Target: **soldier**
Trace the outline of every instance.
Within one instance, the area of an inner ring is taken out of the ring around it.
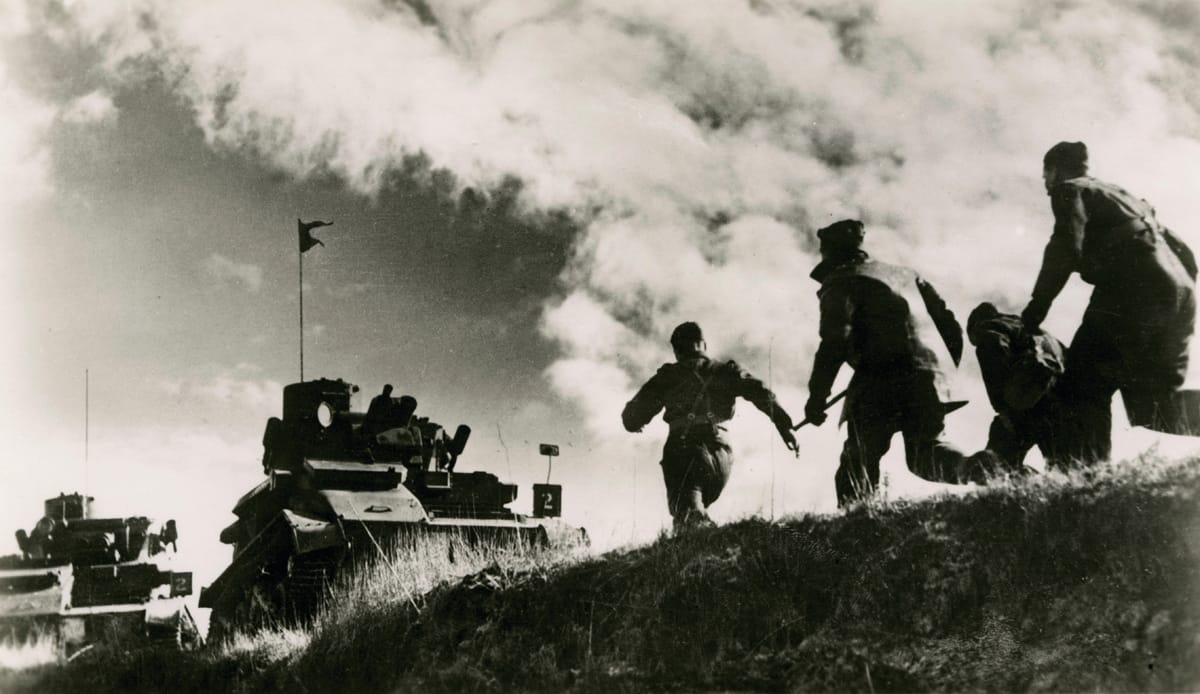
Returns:
[[[732,419],[737,396],[748,400],[771,419],[788,449],[797,452],[796,442],[791,430],[792,420],[767,387],[732,361],[714,361],[705,355],[705,343],[700,326],[693,322],[685,322],[676,327],[670,338],[676,362],[664,364],[624,407],[621,418],[627,431],[637,433],[662,410],[669,429],[661,463],[669,508],[676,531],[691,526],[709,526],[713,524],[705,510],[719,497],[729,478],[733,460],[722,423]]]
[[[967,318],[967,335],[976,352],[988,398],[996,413],[989,430],[987,449],[997,457],[1001,469],[1013,472],[1024,472],[1023,460],[1035,444],[1050,465],[1058,461],[1060,444],[1064,439],[1061,399],[1056,389],[1065,361],[1065,346],[1054,337],[1039,330],[1032,333],[1025,332],[1019,316],[1000,312],[993,304],[985,302],[976,307]]]
[[[386,421],[394,406],[391,396],[393,389],[392,384],[385,384],[380,394],[372,398],[365,414],[361,430],[366,441],[373,442],[375,437],[383,428]]]
[[[1194,329],[1196,264],[1190,250],[1171,232],[1160,225],[1150,204],[1118,187],[1087,176],[1088,156],[1084,142],[1059,142],[1045,154],[1043,176],[1056,222],[1030,300],[1020,317],[1027,330],[1037,330],[1072,273],[1076,272],[1095,288],[1068,351],[1062,385],[1063,396],[1070,401],[1071,420],[1078,427],[1064,454],[1086,465],[1109,457],[1111,450],[1111,398],[1120,389],[1131,423],[1159,427],[1157,406],[1169,400],[1184,380],[1188,361],[1188,345]]]
[[[847,425],[847,437],[835,479],[839,507],[873,493],[879,479],[879,464],[896,432],[903,434],[907,465],[917,476],[936,481],[957,481],[965,456],[943,440],[944,415],[966,403],[952,399],[950,379],[961,357],[963,345],[961,327],[934,288],[911,270],[870,260],[861,247],[865,229],[859,220],[843,220],[818,231],[822,260],[810,274],[820,284],[820,344],[814,362],[805,414],[817,426],[826,420],[826,401],[841,364],[848,363],[854,370],[842,416]]]

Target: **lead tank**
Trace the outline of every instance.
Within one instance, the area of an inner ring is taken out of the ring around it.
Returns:
[[[531,543],[587,543],[586,531],[561,523],[561,486],[548,484],[534,485],[534,514],[528,517],[507,508],[517,497],[517,487],[483,471],[459,472],[454,468],[470,437],[470,428],[460,424],[452,435],[437,423],[416,415],[417,401],[410,396],[392,397],[390,386],[372,400],[366,412],[353,412],[350,400],[359,387],[341,380],[320,379],[287,385],[283,390],[283,417],[268,419],[263,439],[263,467],[266,478],[238,500],[233,510],[238,519],[221,532],[220,541],[233,547],[232,563],[200,594],[200,606],[211,608],[209,640],[222,638],[238,628],[304,621],[312,617],[334,576],[356,557],[386,553],[399,535],[450,532],[469,542],[498,539]]]
[[[44,513],[30,533],[20,529],[15,533],[20,554],[0,557],[0,641],[15,645],[36,638],[51,638],[57,650],[68,655],[88,646],[104,642],[116,642],[122,645],[158,642],[180,647],[199,643],[198,628],[183,599],[192,592],[192,573],[173,570],[178,531],[173,519],[160,524],[144,516],[105,518],[92,517],[92,497],[74,493],[45,499]]]

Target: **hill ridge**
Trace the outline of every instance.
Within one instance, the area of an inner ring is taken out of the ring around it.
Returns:
[[[838,516],[801,516],[777,522],[751,519],[594,557],[554,561],[534,556],[489,564],[427,590],[384,589],[378,574],[361,589],[339,595],[327,615],[291,647],[225,647],[194,654],[133,654],[106,672],[82,662],[43,673],[28,691],[64,691],[85,681],[101,690],[182,691],[327,691],[718,691],[1058,691],[1069,690],[1178,691],[1200,687],[1200,459],[1171,463],[1146,458],[1067,477],[1052,475],[985,488],[976,493],[918,501],[865,504]]]

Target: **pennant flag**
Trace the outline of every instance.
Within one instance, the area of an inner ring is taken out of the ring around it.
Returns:
[[[311,229],[332,225],[332,222],[318,221],[304,222],[297,218],[298,225],[299,241],[299,250],[302,254],[316,245],[324,246],[323,242],[312,236]]]

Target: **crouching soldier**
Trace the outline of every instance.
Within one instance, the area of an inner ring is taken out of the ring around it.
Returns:
[[[1059,340],[1039,329],[1027,334],[1018,315],[1002,313],[992,304],[985,302],[976,307],[967,318],[967,337],[974,347],[989,400],[996,413],[989,430],[987,450],[996,457],[993,462],[988,455],[972,456],[979,468],[970,472],[974,481],[985,482],[988,472],[1024,472],[1023,461],[1031,448],[1036,445],[1049,465],[1057,464],[1063,446],[1068,439],[1062,401],[1057,388],[1065,364],[1065,347]]]
[[[863,223],[845,219],[818,231],[822,260],[810,274],[820,287],[820,344],[814,362],[805,414],[817,426],[826,420],[826,401],[841,365],[846,362],[854,369],[842,417],[847,424],[847,436],[835,480],[839,507],[873,493],[878,483],[880,462],[896,432],[903,434],[907,467],[926,480],[958,482],[965,456],[943,440],[944,415],[966,403],[952,399],[950,380],[963,351],[962,328],[933,287],[910,269],[872,261],[861,247],[864,235]]]
[[[639,432],[661,411],[669,429],[661,463],[669,508],[676,530],[691,526],[713,525],[705,509],[717,500],[728,481],[733,460],[723,424],[733,417],[736,398],[741,397],[751,402],[771,419],[787,447],[795,453],[796,442],[791,430],[792,420],[767,387],[732,361],[714,361],[704,354],[705,342],[700,328],[695,322],[684,322],[675,329],[669,338],[677,361],[663,365],[626,405],[621,415],[626,431]]]

